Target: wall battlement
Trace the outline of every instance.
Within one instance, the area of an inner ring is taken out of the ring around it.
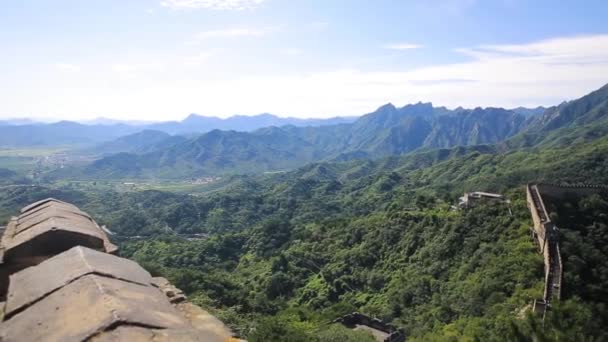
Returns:
[[[608,193],[608,186],[602,185],[578,184],[562,184],[540,183],[526,185],[527,201],[534,224],[534,235],[539,245],[540,252],[543,254],[545,270],[545,289],[543,298],[534,302],[534,311],[538,312],[544,315],[547,309],[549,309],[553,300],[559,300],[561,297],[561,292],[563,277],[563,265],[559,242],[559,230],[555,222],[552,221],[549,213],[546,208],[546,202],[548,198],[554,201],[558,201],[566,199],[573,195],[578,196],[586,196],[598,193]]]
[[[46,199],[23,208],[19,216],[11,219],[0,243],[0,341],[166,341],[233,341],[230,330],[219,321],[199,307],[189,303],[184,295],[164,278],[154,278],[136,262],[113,255],[117,250],[105,233],[90,216],[71,204],[53,199]]]
[[[533,310],[538,312],[544,316],[552,301],[561,299],[561,293],[563,274],[561,255],[559,247],[559,236],[556,224],[552,222],[541,193],[541,185],[533,184],[526,185],[527,201],[534,224],[534,234],[539,245],[539,251],[543,254],[545,274],[545,285],[543,299],[534,301]]]
[[[361,327],[365,327],[365,330],[370,330],[378,342],[405,342],[405,335],[403,330],[396,327],[391,324],[382,321],[376,318],[373,318],[358,312],[353,312],[337,319],[332,323],[340,323],[349,328],[357,329]],[[374,330],[382,334],[374,333]]]

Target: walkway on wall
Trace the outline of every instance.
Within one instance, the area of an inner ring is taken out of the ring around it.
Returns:
[[[527,185],[528,199],[528,204],[533,216],[537,216],[540,222],[535,221],[535,230],[539,237],[538,241],[541,253],[543,253],[545,270],[545,283],[543,299],[535,304],[539,312],[544,316],[546,311],[550,306],[552,301],[561,299],[562,267],[561,255],[559,248],[559,237],[556,225],[550,220],[540,191],[537,185]]]
[[[534,185],[530,187],[531,193],[532,198],[534,202],[534,206],[540,218],[543,223],[548,221],[549,220],[547,216],[543,205],[541,199],[540,193],[538,189],[537,185]]]
[[[559,243],[551,239],[548,244],[549,244],[550,267],[547,278],[546,283],[546,292],[545,299],[546,303],[550,304],[554,300],[559,300],[561,292],[561,285],[562,271],[561,258],[559,248]]]

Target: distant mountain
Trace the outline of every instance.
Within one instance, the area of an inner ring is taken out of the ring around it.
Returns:
[[[321,153],[313,145],[290,134],[280,128],[272,127],[259,130],[252,133],[215,130],[165,149],[141,155],[126,153],[122,153],[106,157],[96,161],[86,168],[84,174],[107,178],[128,178],[143,177],[180,178],[181,177],[222,173],[228,170],[252,172],[259,172],[278,169],[288,169],[301,165],[302,161],[318,159],[316,153]]]
[[[37,123],[37,121],[29,119],[22,119],[16,118],[18,119],[8,119],[0,120],[0,126],[9,126],[22,125],[33,124]]]
[[[141,126],[150,125],[156,123],[153,121],[129,120],[121,120],[102,117],[99,117],[94,119],[78,121],[78,123],[89,125],[117,125],[121,124],[135,126]]]
[[[546,109],[544,113],[531,119],[525,130],[505,143],[512,148],[528,147],[542,145],[557,147],[563,147],[578,143],[586,142],[608,136],[608,84],[601,88],[581,98],[552,107]]]
[[[106,142],[85,150],[86,152],[102,154],[112,154],[124,152],[131,153],[146,153],[170,147],[176,144],[187,140],[187,138],[182,136],[172,136],[169,134],[161,131],[149,130],[143,130],[143,131],[125,136],[119,138],[110,142]]]
[[[86,124],[69,121],[63,121],[49,124],[41,123],[33,123],[21,120],[0,121],[0,145],[9,147],[40,146],[56,146],[77,145],[90,147],[92,145],[110,141],[125,135],[136,133],[145,130],[161,131],[170,134],[183,134],[204,133],[217,129],[249,132],[263,127],[291,125],[298,126],[322,126],[354,121],[356,117],[339,117],[327,119],[309,119],[283,118],[268,114],[264,114],[253,116],[235,116],[225,119],[214,117],[207,117],[193,114],[182,121],[165,122],[150,124],[134,121],[124,121],[101,118],[91,121]]]
[[[562,103],[558,106],[552,107],[548,109],[533,123],[532,127],[538,129],[545,131],[551,130],[573,124],[582,125],[599,121],[608,118],[608,84],[601,88],[577,100]]]
[[[88,145],[113,139],[132,133],[139,130],[131,126],[123,125],[114,125],[110,126],[100,125],[85,125],[68,121],[60,121],[60,122],[48,124],[32,124],[13,126],[0,126],[0,145],[5,147],[44,146]]]
[[[398,108],[391,104],[385,105],[353,122],[313,127],[300,127],[293,125],[265,128],[250,132],[223,131],[215,130],[151,153],[109,156],[93,163],[85,170],[87,175],[106,177],[121,175],[125,177],[179,177],[227,173],[245,173],[291,169],[311,162],[323,160],[346,160],[401,155],[424,148],[446,148],[460,145],[467,146],[501,142],[517,134],[527,127],[530,121],[525,115],[500,108],[485,108],[449,110],[443,107],[435,107],[430,103],[418,103]],[[206,124],[218,124],[217,118],[212,119],[194,116],[184,120],[194,126]],[[232,124],[243,118],[236,117]]]
[[[608,85],[582,98],[549,108],[507,110],[502,108],[448,109],[427,103],[418,103],[398,108],[391,104],[387,104],[353,122],[315,127],[298,127],[293,125],[260,129],[252,132],[213,131],[177,144],[165,149],[140,155],[112,156],[100,160],[89,166],[85,172],[89,175],[121,175],[135,176],[176,177],[225,173],[246,173],[290,169],[315,161],[329,160],[374,159],[381,157],[406,154],[416,150],[503,143],[508,147],[521,146],[532,146],[542,143],[556,145],[594,139],[608,133]],[[189,121],[202,120],[198,117],[191,117]]]
[[[284,118],[269,114],[263,114],[251,116],[236,115],[225,119],[192,114],[182,121],[172,121],[148,124],[141,121],[124,121],[104,118],[100,118],[82,123],[63,121],[49,124],[31,122],[19,119],[0,122],[0,145],[11,147],[42,146],[60,146],[75,145],[88,147],[113,140],[123,136],[137,133],[144,130],[159,131],[174,135],[197,134],[209,132],[216,129],[229,131],[250,132],[267,127],[282,127],[306,140],[305,136],[313,140],[318,139],[321,144],[333,144],[328,148],[337,151],[352,153],[351,149],[370,150],[361,146],[368,142],[380,145],[388,143],[379,141],[384,137],[395,141],[389,145],[402,143],[406,145],[395,148],[393,152],[400,153],[419,147],[420,143],[408,138],[406,142],[400,138],[412,131],[420,138],[424,137],[423,146],[443,146],[455,144],[469,144],[475,141],[491,142],[502,138],[503,132],[492,138],[492,130],[479,132],[480,138],[465,139],[461,137],[441,137],[439,142],[434,138],[427,139],[426,134],[442,135],[448,132],[434,121],[441,117],[445,125],[452,125],[454,120],[466,120],[459,114],[476,111],[473,115],[480,115],[480,111],[488,111],[489,109],[468,110],[460,108],[449,110],[444,107],[434,107],[429,103],[419,103],[397,108],[391,104],[387,104],[376,111],[363,117],[337,117],[326,119],[310,119]],[[505,112],[533,118],[540,112],[541,107],[534,109],[519,108]],[[106,153],[123,152],[134,152],[130,149],[118,148],[110,144]],[[430,123],[435,131],[424,132]],[[348,125],[350,134],[342,132]],[[468,118],[468,124],[472,124],[475,119]],[[392,131],[381,132],[390,127]],[[466,121],[457,125],[467,125]],[[293,127],[300,128],[295,133]],[[332,127],[325,130],[319,127]],[[388,152],[392,148],[383,148]],[[509,131],[514,127],[508,126]]]
[[[363,116],[353,124],[349,137],[348,145],[344,149],[349,153],[362,152],[374,157],[404,154],[420,148],[442,148],[463,145],[475,145],[496,143],[516,134],[525,127],[525,119],[522,115],[500,108],[492,108],[460,109],[449,111],[442,107],[436,108],[429,103],[412,104],[398,109],[389,104],[379,108],[376,112]]]
[[[284,118],[265,113],[251,116],[237,115],[224,119],[216,117],[203,116],[195,114],[192,114],[182,121],[164,122],[148,125],[148,129],[159,130],[173,134],[200,132],[199,133],[209,132],[216,129],[223,130],[231,130],[245,132],[249,132],[261,128],[273,126],[279,127],[287,125],[300,126],[317,126],[332,125],[342,123],[349,123],[355,121],[357,117],[338,117],[326,119],[310,119]]]
[[[535,108],[531,108],[519,107],[511,109],[511,111],[516,112],[514,113],[520,114],[526,117],[532,117],[540,115],[544,113],[546,109],[545,107],[540,106]]]

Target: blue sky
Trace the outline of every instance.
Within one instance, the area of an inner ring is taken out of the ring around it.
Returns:
[[[410,1],[404,0],[123,0],[2,0],[0,6],[0,118],[16,117],[88,119],[100,116],[123,119],[154,120],[181,119],[190,113],[223,116],[269,112],[283,116],[324,117],[367,113],[387,102],[399,105],[421,101],[452,107],[501,106],[505,107],[551,105],[578,97],[608,82],[608,1],[440,0]]]

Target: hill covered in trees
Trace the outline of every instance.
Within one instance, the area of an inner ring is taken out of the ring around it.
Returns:
[[[544,324],[529,312],[531,301],[542,296],[542,261],[529,230],[531,223],[522,185],[534,181],[607,183],[608,179],[608,138],[590,135],[569,145],[542,143],[529,148],[509,149],[501,145],[464,147],[424,151],[404,156],[379,159],[314,163],[290,172],[268,175],[232,176],[223,188],[197,196],[155,191],[79,191],[67,188],[21,187],[3,189],[0,204],[8,212],[38,198],[53,196],[78,204],[114,232],[123,254],[140,262],[154,273],[165,275],[189,294],[192,300],[210,309],[251,341],[287,340],[296,341],[364,340],[368,337],[327,324],[342,314],[358,311],[384,319],[404,328],[409,340],[530,340],[534,339],[559,340],[603,339],[604,316],[598,302],[604,288],[600,259],[604,248],[597,236],[606,233],[601,216],[605,199],[593,200],[593,207],[579,201],[571,210],[587,218],[572,226],[573,234],[565,232],[564,252],[566,281],[586,285],[570,287],[562,303],[551,310]],[[483,205],[467,211],[455,211],[450,208],[462,192],[475,190],[500,191],[512,200],[510,210],[503,204]],[[561,128],[573,132],[588,129],[587,125]],[[180,234],[200,234],[193,240],[181,238]],[[580,281],[571,270],[585,270]]]
[[[563,300],[549,311],[544,322],[530,312],[532,301],[543,296],[543,263],[529,228],[532,224],[522,186],[529,182],[608,183],[607,86],[587,96],[546,110],[542,116],[516,114],[498,109],[462,111],[458,114],[422,104],[399,109],[388,105],[354,123],[317,128],[269,127],[252,133],[215,131],[146,153],[122,153],[98,160],[85,169],[89,175],[113,178],[148,176],[173,172],[182,177],[204,170],[250,170],[243,175],[225,175],[220,185],[201,192],[183,194],[164,191],[115,190],[105,187],[73,187],[63,182],[21,186],[10,182],[0,190],[0,220],[24,205],[41,198],[56,197],[79,205],[112,231],[125,256],[136,259],[153,273],[163,275],[188,293],[192,301],[207,307],[250,341],[369,341],[369,336],[329,323],[337,317],[355,311],[375,316],[403,328],[409,340],[503,340],[536,341],[605,340],[605,276],[607,197],[576,198],[555,204],[550,210],[561,230],[565,288]],[[503,193],[511,200],[511,204],[484,204],[468,210],[454,210],[452,206],[464,191],[490,191]],[[171,137],[155,131],[118,140],[115,147],[144,149],[148,138],[161,145]],[[293,170],[268,174],[258,172],[278,167]],[[4,170],[6,177],[19,177],[15,172]],[[441,129],[442,122],[453,130]],[[317,161],[297,167],[303,161]]]

